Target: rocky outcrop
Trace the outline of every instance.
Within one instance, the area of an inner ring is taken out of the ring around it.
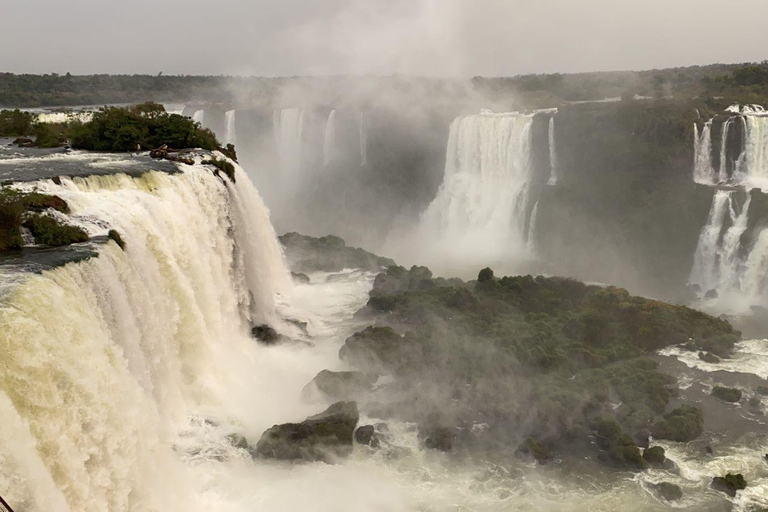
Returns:
[[[742,391],[738,389],[734,388],[729,388],[721,386],[715,386],[713,389],[711,395],[723,401],[731,403],[736,403],[740,401],[742,396]]]
[[[338,272],[348,268],[376,271],[395,264],[393,260],[387,258],[383,258],[359,248],[347,247],[343,239],[332,235],[316,238],[302,235],[292,232],[279,237],[284,249],[291,268],[294,272],[311,272],[315,271]]]
[[[649,464],[653,466],[659,466],[663,465],[666,460],[665,452],[664,448],[657,446],[646,448],[643,452],[643,459]]]
[[[381,444],[379,435],[376,431],[376,428],[372,425],[360,426],[355,432],[354,437],[356,443],[371,447],[372,448],[379,448]]]
[[[358,368],[367,371],[386,373],[392,370],[396,371],[402,367],[417,367],[421,364],[423,357],[418,344],[406,337],[402,337],[390,327],[369,327],[364,330],[355,334],[348,338],[340,350],[339,355],[340,359]]]
[[[255,452],[258,457],[288,461],[322,461],[332,463],[335,459],[346,456],[351,452],[353,444],[353,436],[359,417],[358,409],[355,402],[337,402],[320,414],[311,417],[300,423],[291,423],[273,426],[264,433],[256,446]]]
[[[345,400],[356,399],[371,390],[378,379],[378,375],[373,375],[355,371],[334,372],[327,370],[323,370],[306,386],[302,392],[302,396],[306,397],[310,397],[315,390],[330,400]]]
[[[697,438],[703,433],[704,423],[703,412],[696,407],[686,405],[682,405],[666,415],[655,424],[652,430],[652,434],[654,438],[683,442],[691,441]]]
[[[737,491],[745,489],[747,487],[747,483],[742,474],[733,474],[729,473],[724,477],[714,477],[711,483],[711,487],[716,490],[725,493],[732,497],[736,497]]]
[[[668,501],[676,501],[682,498],[683,494],[681,488],[674,484],[667,482],[662,482],[658,484],[652,484],[652,488],[657,492],[659,496]]]

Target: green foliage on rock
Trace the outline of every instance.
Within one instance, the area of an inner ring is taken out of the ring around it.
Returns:
[[[643,452],[643,458],[648,464],[655,465],[660,465],[664,463],[666,459],[665,452],[664,448],[657,446],[646,448]]]
[[[194,121],[181,115],[167,113],[162,105],[149,102],[127,108],[115,107],[105,107],[96,112],[90,122],[74,126],[71,131],[72,147],[79,149],[103,151],[135,151],[138,146],[145,149],[157,148],[164,145],[176,149],[194,149],[198,148],[212,151],[220,149],[220,145],[213,133]]]
[[[742,396],[742,391],[738,389],[734,388],[730,388],[721,386],[715,386],[712,390],[712,396],[717,398],[726,402],[735,403],[740,401]]]
[[[108,237],[109,239],[114,241],[120,248],[120,249],[125,250],[126,246],[125,242],[121,236],[118,231],[117,231],[113,229],[108,232]]]
[[[732,497],[736,496],[737,491],[746,489],[747,483],[743,475],[741,474],[733,474],[729,473],[724,477],[714,477],[711,483],[711,487],[714,489],[727,494]]]
[[[704,420],[703,413],[699,408],[687,405],[682,405],[669,413],[655,423],[652,430],[652,434],[655,438],[683,442],[691,441],[697,438],[703,433],[704,425]]]
[[[54,148],[64,146],[68,140],[70,131],[78,123],[35,123],[32,129],[32,133],[35,137],[35,146],[43,148]]]
[[[0,191],[0,251],[20,248],[23,244],[20,228],[28,212],[42,212],[49,208],[56,210],[63,213],[68,213],[69,209],[65,201],[58,197],[33,192],[29,193],[20,192],[8,187],[3,187]]]
[[[89,239],[87,233],[81,228],[62,223],[50,216],[38,214],[33,214],[24,220],[23,226],[30,230],[35,239],[36,243],[56,247],[85,242]]]
[[[347,247],[345,241],[339,237],[331,235],[318,238],[303,235],[292,232],[279,237],[284,249],[291,268],[295,272],[312,272],[316,271],[337,272],[351,268],[367,269],[373,271],[378,271],[382,268],[396,264],[393,260],[377,256],[360,248]]]
[[[204,165],[211,165],[215,167],[222,172],[233,182],[235,182],[235,168],[233,164],[226,160],[214,158],[205,160],[201,163]]]
[[[0,137],[16,137],[29,135],[32,133],[32,129],[35,118],[34,114],[27,112],[23,112],[18,109],[13,110],[0,110]]]

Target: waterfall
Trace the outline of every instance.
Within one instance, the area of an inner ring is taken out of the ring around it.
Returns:
[[[536,201],[532,210],[531,215],[527,236],[527,249],[531,256],[536,255],[538,249],[537,244],[537,231],[538,219],[539,201]]]
[[[205,112],[203,109],[195,111],[192,117],[193,121],[199,123],[204,126]]]
[[[747,232],[752,195],[748,193],[744,202],[739,209],[735,196],[735,192],[719,190],[714,196],[707,223],[701,233],[694,258],[694,264],[689,280],[691,284],[699,285],[704,293],[710,290],[716,290],[719,296],[727,295],[729,300],[746,302],[747,306],[757,303],[762,303],[768,298],[766,284],[768,280],[768,228],[764,229],[757,238],[757,242],[751,247],[745,247],[742,242],[743,235]]]
[[[360,150],[360,154],[361,166],[367,165],[367,137],[368,139],[365,112],[361,112],[359,120],[359,132]]]
[[[729,182],[727,159],[728,136],[731,123],[733,118],[730,118],[724,122],[722,126],[720,154],[720,164],[718,176],[718,181],[722,183]]]
[[[323,146],[323,158],[324,166],[327,166],[336,159],[336,110],[332,110],[329,115],[326,123]]]
[[[191,425],[206,426],[202,420],[191,423],[190,412],[214,410],[230,400],[233,392],[244,387],[254,368],[241,372],[241,362],[259,360],[247,331],[252,322],[277,322],[275,298],[290,291],[292,285],[265,205],[241,168],[236,167],[237,184],[221,179],[202,166],[183,166],[180,174],[149,173],[137,178],[115,175],[36,182],[39,191],[60,195],[71,207],[70,221],[85,226],[93,236],[115,228],[126,242],[125,252],[111,241],[98,248],[98,257],[24,277],[0,298],[0,490],[0,494],[18,509],[30,512],[167,511],[207,508],[199,497],[208,483],[196,482],[182,462],[179,440],[189,442],[189,434],[179,435]],[[204,457],[199,447],[185,456]]]
[[[712,142],[711,135],[712,121],[707,121],[699,135],[698,125],[694,123],[694,179],[695,183],[713,185],[717,181],[712,163]]]
[[[555,118],[554,115],[550,118],[548,132],[549,157],[550,167],[550,177],[548,181],[548,185],[556,185],[558,181],[557,164],[557,157],[555,137]]]
[[[283,180],[290,188],[298,183],[302,169],[303,151],[304,113],[302,109],[292,108],[274,112],[273,124]]]
[[[749,187],[757,187],[768,191],[768,116],[764,115],[745,115],[746,129],[745,146],[743,170],[741,178],[745,185]]]
[[[527,245],[526,234],[531,173],[531,161],[532,115],[485,113],[458,118],[451,125],[447,150],[444,180],[435,198],[423,214],[420,228],[425,236],[437,237],[440,251],[470,261],[498,258],[509,259],[515,253],[522,257]]]
[[[236,120],[236,110],[230,110],[225,113],[225,130],[224,144],[231,144],[235,146],[237,145]]]

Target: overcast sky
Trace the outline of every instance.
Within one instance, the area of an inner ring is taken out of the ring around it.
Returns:
[[[389,74],[469,76],[627,69],[635,70],[720,62],[729,63],[768,59],[768,0],[235,0],[0,0],[0,71],[39,73],[135,73],[256,75]]]

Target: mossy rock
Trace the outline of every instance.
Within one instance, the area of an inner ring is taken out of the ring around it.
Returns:
[[[126,246],[126,245],[123,239],[119,233],[119,232],[113,229],[114,230],[110,230],[108,234],[108,238],[113,241],[119,246],[121,250],[125,250]]]
[[[76,243],[81,243],[89,240],[88,234],[81,228],[61,223],[55,219],[45,215],[33,214],[23,222],[23,226],[30,230],[35,239],[35,243],[56,247],[64,246]]]
[[[669,413],[655,423],[652,429],[652,434],[654,438],[669,440],[680,442],[688,442],[697,438],[703,433],[704,425],[704,418],[703,413],[699,408],[687,405],[682,405]]]
[[[747,487],[747,483],[742,474],[733,474],[729,473],[724,477],[714,477],[711,483],[711,487],[716,490],[727,494],[732,497],[736,497],[737,491],[745,489]]]
[[[723,401],[731,403],[736,403],[740,401],[742,396],[742,391],[738,389],[734,388],[730,388],[721,386],[715,386],[712,391],[711,395]]]
[[[643,459],[651,465],[658,466],[662,465],[666,461],[665,452],[664,448],[657,446],[646,448],[643,452]]]
[[[235,168],[233,164],[226,160],[213,158],[214,159],[209,159],[202,162],[203,165],[209,165],[214,167],[225,174],[233,183],[236,181],[235,176]]]

